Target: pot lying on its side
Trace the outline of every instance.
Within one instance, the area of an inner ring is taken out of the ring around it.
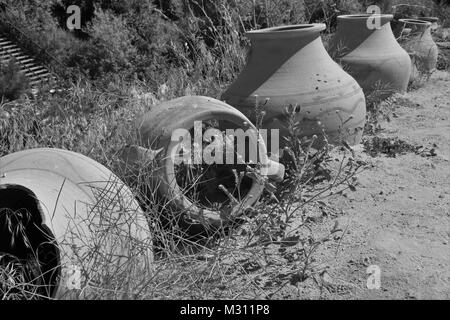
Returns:
[[[319,147],[325,141],[323,132],[330,143],[339,144],[345,141],[350,144],[358,144],[361,140],[366,114],[365,97],[358,83],[337,64],[331,58],[324,48],[320,34],[325,28],[325,24],[299,24],[301,25],[283,26],[252,31],[245,33],[251,41],[250,54],[245,67],[236,79],[222,95],[223,100],[240,110],[254,122],[258,116],[255,112],[255,103],[256,97],[265,113],[262,126],[271,129],[280,129],[281,136],[289,136],[288,124],[291,120],[286,113],[286,107],[294,107],[296,112],[294,121],[298,123],[295,135],[299,137],[307,137],[318,136],[314,146]]]
[[[40,272],[31,273],[38,278],[33,280],[33,285],[40,286],[35,293],[40,296],[58,298],[66,297],[75,298],[86,292],[86,288],[108,276],[119,276],[123,273],[140,272],[150,267],[152,260],[152,241],[148,223],[132,193],[111,171],[95,161],[78,153],[57,149],[42,148],[17,152],[0,158],[0,253],[15,257],[32,265],[32,256],[41,265]]]
[[[176,223],[190,235],[216,229],[226,225],[257,201],[265,188],[265,175],[274,180],[282,180],[284,173],[284,167],[278,163],[266,158],[266,146],[253,125],[241,112],[221,101],[203,96],[187,96],[164,102],[154,107],[137,121],[138,134],[140,146],[129,146],[123,149],[122,156],[126,165],[132,166],[146,157],[153,158],[157,152],[149,153],[145,150],[159,150],[156,159],[157,165],[152,174],[153,185],[157,186],[159,195],[168,201],[172,212],[175,212]],[[249,159],[254,163],[261,163],[262,167],[256,174],[250,173],[246,163]],[[249,140],[244,149],[240,149],[238,140],[239,132],[246,132]],[[221,134],[226,131],[227,137],[234,136],[230,145],[233,149],[222,152],[225,140],[230,139]],[[235,173],[246,173],[240,184],[236,187],[236,178]],[[259,149],[257,156],[249,150],[257,145]],[[214,146],[218,146],[214,152],[210,152]],[[212,158],[207,156],[213,154]],[[237,143],[236,148],[232,147]]]
[[[337,17],[337,31],[330,46],[330,51],[333,56],[344,65],[347,71],[353,76],[363,89],[366,96],[371,95],[376,95],[379,99],[383,99],[396,92],[406,92],[411,72],[411,60],[407,52],[401,48],[394,36],[391,27],[390,22],[394,16],[387,14],[374,15],[370,14],[354,14],[352,15],[342,15]]]
[[[407,27],[411,29],[411,31],[401,44],[409,53],[414,55],[415,58],[413,62],[419,71],[420,72],[429,74],[436,70],[438,55],[438,48],[431,35],[431,23],[426,21],[411,19],[400,19],[399,21],[403,23]]]

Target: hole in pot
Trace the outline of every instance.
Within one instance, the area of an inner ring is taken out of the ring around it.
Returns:
[[[61,271],[58,247],[55,244],[55,237],[46,225],[42,224],[42,218],[35,195],[28,189],[18,186],[9,186],[0,190],[0,274],[10,280],[0,282],[0,292],[16,299],[40,299],[53,297],[56,291]]]

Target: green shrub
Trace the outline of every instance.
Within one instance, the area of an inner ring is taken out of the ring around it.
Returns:
[[[22,73],[16,63],[11,59],[6,62],[0,62],[0,95],[2,100],[5,98],[9,100],[13,100],[17,99],[24,93],[25,93],[29,86],[27,77]]]
[[[108,77],[109,74],[121,74],[128,75],[133,72],[132,58],[136,56],[136,50],[131,41],[133,38],[131,32],[122,18],[115,16],[111,13],[100,9],[96,11],[96,16],[88,27],[90,39],[86,41],[80,41],[66,53],[66,64],[70,67],[76,67],[82,70],[88,74],[93,78],[98,78],[101,76]]]

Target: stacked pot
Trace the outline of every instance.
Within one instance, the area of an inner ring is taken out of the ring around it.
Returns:
[[[412,67],[413,71],[409,80],[414,80],[420,74],[430,74],[435,71],[438,57],[438,48],[432,37],[431,32],[432,23],[426,21],[414,19],[400,19],[399,21],[405,25],[403,27],[410,30],[403,41],[403,46],[412,58]]]
[[[337,31],[332,41],[330,50],[332,54],[357,81],[363,89],[366,96],[372,95],[376,95],[379,99],[383,99],[395,92],[406,92],[411,72],[411,60],[408,54],[399,44],[394,37],[390,24],[394,16],[387,14],[374,15],[366,14],[358,14],[356,15],[346,15],[338,16],[337,21]],[[380,25],[373,25],[372,20],[378,23]]]

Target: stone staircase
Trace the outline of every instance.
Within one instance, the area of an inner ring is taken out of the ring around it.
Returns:
[[[31,87],[37,87],[45,83],[51,82],[55,80],[55,76],[45,67],[35,62],[33,58],[25,54],[22,49],[15,44],[3,35],[0,34],[0,61],[5,62],[12,59],[16,62],[20,69],[25,75],[29,80]]]

